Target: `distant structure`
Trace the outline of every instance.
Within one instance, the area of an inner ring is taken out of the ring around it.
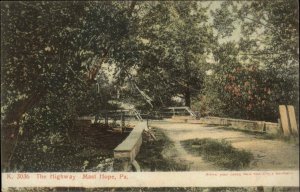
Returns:
[[[161,113],[162,113],[162,115],[167,117],[180,116],[190,116],[195,118],[200,115],[198,115],[188,107],[167,107],[169,108],[164,108]]]

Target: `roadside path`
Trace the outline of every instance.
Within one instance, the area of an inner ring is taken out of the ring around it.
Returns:
[[[231,142],[233,146],[240,149],[244,149],[249,151],[254,155],[254,159],[246,170],[299,170],[299,146],[294,143],[290,143],[279,140],[271,140],[263,139],[258,136],[245,133],[239,131],[235,131],[220,129],[215,126],[206,126],[198,124],[176,123],[156,122],[152,121],[149,126],[156,127],[164,131],[164,132],[174,143],[174,147],[170,149],[167,149],[163,152],[165,156],[173,158],[177,161],[187,163],[190,167],[190,171],[211,170],[222,170],[222,168],[216,166],[209,162],[204,161],[201,157],[190,154],[181,146],[180,141],[189,139],[202,138],[225,139]]]

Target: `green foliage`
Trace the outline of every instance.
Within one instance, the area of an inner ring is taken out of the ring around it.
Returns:
[[[225,140],[218,141],[213,139],[207,138],[203,139],[193,139],[189,140],[181,141],[181,143],[186,149],[192,153],[194,153],[201,156],[206,160],[212,162],[221,167],[231,170],[238,170],[247,167],[253,158],[253,155],[249,152],[244,150],[240,150],[233,147],[232,147],[231,143]]]
[[[53,164],[59,164],[59,160],[55,156],[63,151],[74,152],[77,147],[67,150],[71,140],[69,134],[74,128],[74,121],[78,116],[95,114],[102,109],[109,109],[114,107],[108,103],[112,96],[112,89],[108,86],[107,77],[99,72],[102,64],[106,59],[109,51],[113,52],[117,45],[127,32],[128,25],[127,4],[116,5],[109,2],[104,3],[94,2],[7,2],[1,5],[2,29],[1,54],[3,55],[1,69],[2,78],[1,83],[2,90],[1,94],[1,119],[4,124],[3,131],[9,133],[11,124],[18,125],[17,134],[4,134],[6,138],[11,135],[17,145],[16,150],[10,149],[16,154],[17,164],[28,168],[29,159],[42,163],[31,168],[37,170],[49,166],[50,170]],[[47,155],[52,161],[42,164]],[[62,163],[56,170],[69,167]],[[37,154],[44,154],[38,158],[33,156]],[[26,157],[24,161],[19,161],[22,157]],[[95,80],[97,74],[98,86]],[[18,137],[19,133],[23,136]]]
[[[296,106],[298,112],[298,86],[299,76],[298,72],[299,68],[298,57],[299,53],[298,48],[298,36],[297,5],[296,1],[290,1],[286,3],[279,1],[272,1],[271,3],[263,2],[226,2],[222,3],[221,8],[214,11],[214,26],[220,35],[230,36],[234,30],[240,30],[242,36],[234,42],[226,42],[217,46],[214,52],[214,57],[216,64],[210,67],[214,74],[206,77],[205,82],[204,98],[202,106],[208,110],[211,115],[226,116],[237,118],[277,121],[278,115],[278,106],[281,104],[287,104]]]
[[[134,77],[139,87],[149,95],[153,101],[154,107],[170,106],[176,104],[171,100],[173,96],[178,96],[184,99],[186,105],[190,106],[190,98],[197,94],[202,87],[204,70],[202,66],[206,63],[205,59],[210,51],[210,46],[213,41],[212,29],[206,22],[208,18],[206,14],[207,9],[199,5],[195,2],[188,4],[181,2],[164,2],[160,3],[145,3],[144,11],[140,24],[139,38],[142,40],[140,61],[139,65],[135,67],[136,74]],[[139,98],[133,98],[136,100]]]
[[[94,82],[94,76],[99,72],[99,67],[106,58],[108,51],[114,51],[113,46],[120,42],[127,30],[127,17],[124,17],[124,6],[116,6],[110,3],[88,2],[74,2],[70,3],[62,2],[57,3],[49,2],[7,2],[2,7],[1,12],[3,19],[3,33],[2,52],[4,65],[1,66],[2,72],[2,79],[1,84],[3,88],[2,101],[3,108],[1,117],[4,118],[11,113],[25,113],[20,109],[22,104],[26,105],[26,101],[38,94],[39,98],[26,108],[29,108],[36,103],[47,94],[53,94],[59,97],[72,97],[81,99],[80,96],[85,98],[84,92],[91,93],[90,89],[91,83],[87,81],[90,77]],[[109,94],[102,96],[102,103],[107,102]],[[93,101],[100,101],[96,96]]]
[[[221,116],[247,119],[268,120],[276,121],[276,110],[278,106],[272,100],[272,92],[270,80],[266,70],[259,67],[258,63],[244,64],[238,60],[238,52],[237,45],[232,42],[223,44],[223,46],[216,50],[214,54],[218,64],[213,65],[212,68],[213,73],[206,76],[204,93],[206,96],[203,102],[209,109],[210,114]]]

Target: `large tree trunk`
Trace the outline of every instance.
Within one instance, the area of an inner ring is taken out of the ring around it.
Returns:
[[[3,121],[4,124],[13,124],[14,122],[18,122],[26,111],[28,111],[34,104],[38,103],[45,94],[47,92],[43,91],[35,91],[25,99],[17,102],[13,104],[10,111],[7,112],[4,120]]]
[[[184,95],[185,99],[185,106],[190,107],[191,105],[191,100],[190,96],[191,98],[190,88],[188,84],[185,89]]]
[[[46,92],[45,91],[37,92],[39,91],[35,92],[26,99],[20,101],[14,104],[8,112],[4,119],[2,123],[1,134],[1,144],[3,151],[2,149],[1,160],[1,167],[4,169],[9,169],[10,167],[11,160],[14,154],[15,148],[18,142],[19,130],[19,124],[21,119],[25,112],[26,112],[39,102]]]

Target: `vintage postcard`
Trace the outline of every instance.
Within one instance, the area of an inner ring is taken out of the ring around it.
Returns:
[[[2,191],[196,191],[252,192],[257,191],[299,191],[299,4],[297,0],[275,1],[60,1],[1,1],[1,159]]]

